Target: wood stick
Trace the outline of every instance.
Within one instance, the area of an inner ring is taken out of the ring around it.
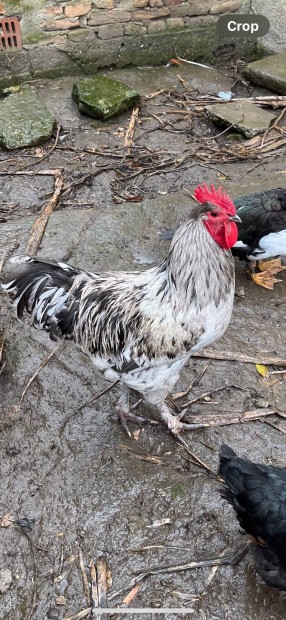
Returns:
[[[284,417],[284,412],[279,412],[279,410],[272,409],[268,408],[262,408],[254,410],[239,413],[223,412],[214,414],[196,415],[191,415],[191,422],[195,424],[201,423],[205,428],[209,427],[229,425],[252,421],[257,420],[264,417],[274,415],[281,415],[281,417]]]
[[[129,148],[129,153],[133,143],[133,137],[134,135],[136,122],[138,118],[139,112],[139,106],[135,106],[133,109],[128,127],[125,135],[124,142],[124,147]]]
[[[87,575],[85,568],[82,550],[80,543],[78,543],[79,564],[82,576],[83,587],[85,596],[88,605],[89,603],[90,605],[90,598],[89,585]]]
[[[36,220],[32,228],[31,234],[27,245],[26,250],[27,254],[32,255],[36,255],[38,250],[50,216],[53,211],[55,210],[58,203],[63,185],[63,179],[60,170],[54,170],[55,182],[55,189],[53,194],[51,198],[41,214]]]
[[[24,397],[28,389],[31,385],[34,380],[35,380],[39,373],[46,365],[55,354],[59,350],[63,343],[59,343],[48,355],[41,363],[37,369],[28,382],[22,393],[20,400],[20,403],[22,403]]]
[[[97,580],[97,576],[95,567],[93,559],[91,559],[90,563],[91,585],[91,613],[92,619],[95,619],[97,614],[96,609],[98,606],[98,599]]]
[[[258,364],[279,366],[286,367],[286,359],[280,358],[276,356],[272,356],[267,354],[259,354],[259,353],[255,356],[250,356],[239,352],[223,351],[215,351],[204,349],[204,351],[196,352],[192,353],[192,357],[194,357],[230,361],[238,361],[244,363]]]

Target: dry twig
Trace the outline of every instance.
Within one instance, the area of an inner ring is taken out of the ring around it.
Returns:
[[[130,120],[124,139],[124,147],[128,149],[128,153],[130,153],[131,148],[133,144],[133,140],[135,129],[136,122],[138,118],[139,112],[139,106],[135,106],[132,111],[131,117]]]
[[[78,543],[79,564],[81,572],[83,585],[84,593],[86,600],[87,604],[89,605],[91,601],[90,600],[90,596],[88,579],[86,570],[85,568],[83,555],[82,548],[80,543]]]
[[[41,363],[37,369],[28,382],[23,391],[20,400],[21,404],[27,391],[40,372],[47,364],[50,360],[59,350],[63,345],[63,343],[59,343],[46,357]]]
[[[265,353],[261,354],[258,353],[256,356],[250,356],[239,352],[225,351],[216,351],[205,349],[202,351],[193,353],[192,356],[193,357],[212,359],[228,361],[238,361],[244,363],[258,364],[267,365],[279,366],[286,367],[286,359],[280,358],[276,356],[272,356]]]
[[[28,242],[26,250],[27,254],[36,255],[42,239],[47,224],[51,213],[55,210],[59,200],[62,187],[63,187],[63,179],[60,170],[54,170],[55,184],[55,189],[53,194],[51,198],[41,214],[36,220],[32,228],[31,234]]]

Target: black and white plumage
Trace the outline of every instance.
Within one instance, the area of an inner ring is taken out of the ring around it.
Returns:
[[[228,445],[222,444],[220,451],[219,475],[223,478],[225,485],[222,491],[222,497],[232,505],[235,511],[241,527],[250,536],[251,542],[250,546],[257,571],[268,585],[282,591],[286,591],[286,469],[268,465],[256,464],[245,458],[240,458]]]
[[[277,188],[254,193],[233,199],[237,214],[242,221],[238,226],[238,240],[232,248],[232,253],[240,259],[246,261],[251,279],[257,284],[266,288],[272,289],[274,283],[278,281],[273,276],[284,270],[280,260],[273,261],[268,259],[286,256],[286,189]],[[161,233],[160,238],[166,240],[171,239],[174,233],[174,229]]]
[[[95,367],[110,381],[120,380],[122,384],[139,392],[146,401],[158,406],[161,416],[173,432],[199,426],[180,422],[168,410],[165,399],[177,381],[180,371],[188,360],[192,352],[212,343],[223,334],[228,325],[231,316],[234,293],[234,269],[232,256],[228,249],[223,249],[215,240],[228,247],[228,235],[231,231],[231,239],[237,238],[233,204],[227,196],[219,193],[211,194],[214,204],[206,203],[196,205],[191,218],[177,230],[166,258],[160,265],[142,272],[113,272],[101,274],[86,272],[66,264],[34,257],[15,257],[11,262],[16,266],[1,285],[13,297],[18,317],[22,318],[25,309],[30,314],[34,327],[48,331],[52,339],[63,338],[72,339],[84,351],[89,354]],[[135,417],[129,411],[128,400],[125,395],[118,404],[117,411],[126,429],[126,419]],[[231,211],[219,206],[224,198]]]

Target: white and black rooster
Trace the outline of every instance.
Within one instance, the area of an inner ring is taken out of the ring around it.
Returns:
[[[71,339],[85,352],[89,354],[95,367],[110,381],[120,380],[124,390],[115,409],[125,430],[129,433],[127,420],[145,421],[129,410],[129,387],[135,390],[148,402],[157,406],[161,417],[173,433],[200,428],[204,425],[182,423],[169,409],[164,399],[173,389],[182,368],[193,352],[211,344],[223,334],[229,323],[232,311],[234,294],[234,265],[230,249],[237,240],[237,227],[235,222],[239,221],[233,202],[224,191],[199,185],[194,194],[197,202],[189,220],[180,226],[174,235],[167,257],[157,266],[142,272],[109,272],[101,274],[87,272],[64,263],[34,257],[22,256],[13,258],[12,262],[17,265],[1,285],[13,298],[18,318],[22,318],[25,309],[30,315],[34,327],[48,331],[52,339],[62,338]]]

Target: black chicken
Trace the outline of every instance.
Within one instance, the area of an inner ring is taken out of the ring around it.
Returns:
[[[256,193],[234,199],[237,213],[242,222],[238,225],[239,236],[237,242],[232,248],[232,254],[246,261],[250,278],[257,284],[268,289],[272,289],[274,284],[279,281],[274,276],[285,269],[281,264],[281,259],[276,257],[286,256],[286,189],[278,188]],[[172,239],[175,230],[171,229],[160,234],[161,239]]]
[[[245,458],[240,458],[228,445],[222,444],[220,451],[219,475],[223,478],[226,486],[222,490],[222,497],[232,505],[236,513],[241,526],[250,537],[250,547],[255,562],[256,570],[268,585],[282,591],[286,591],[286,469],[267,465],[256,464]]]
[[[142,272],[110,272],[102,274],[87,272],[67,264],[34,257],[16,257],[11,261],[16,265],[1,286],[12,295],[20,319],[25,309],[30,314],[34,326],[49,332],[52,338],[70,338],[89,355],[95,367],[110,381],[120,381],[125,388],[116,410],[126,430],[128,419],[140,420],[129,409],[128,388],[135,389],[147,401],[157,406],[161,417],[173,433],[203,426],[183,423],[171,413],[165,401],[166,396],[171,392],[182,368],[190,358],[192,352],[212,343],[224,333],[231,317],[234,294],[234,267],[230,247],[237,241],[236,212],[232,201],[223,191],[205,186],[197,188],[195,194],[197,201],[190,218],[176,231],[166,258],[157,266]]]

